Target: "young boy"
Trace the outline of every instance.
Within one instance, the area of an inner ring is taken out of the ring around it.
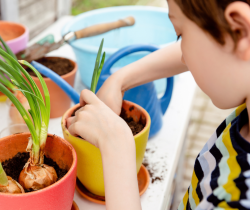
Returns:
[[[84,107],[77,112],[76,117],[68,119],[69,131],[75,135],[79,135],[100,149],[102,155],[105,185],[106,205],[108,210],[137,210],[141,209],[136,177],[135,148],[133,137],[130,130],[122,119],[118,117],[121,109],[122,98],[124,91],[141,84],[161,78],[175,75],[189,70],[199,86],[211,99],[216,106],[222,109],[238,107],[219,127],[203,148],[196,160],[191,184],[178,209],[206,210],[211,209],[250,209],[250,131],[249,127],[250,93],[250,0],[168,0],[169,8],[169,16],[175,28],[177,36],[182,37],[182,41],[153,53],[138,61],[123,68],[108,79],[97,94],[98,98],[88,90],[83,90],[81,94],[81,103]]]

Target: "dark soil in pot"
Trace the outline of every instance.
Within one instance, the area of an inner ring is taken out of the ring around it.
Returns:
[[[18,181],[19,176],[24,166],[27,162],[29,158],[29,153],[25,152],[21,153],[19,153],[12,158],[3,162],[2,163],[3,168],[8,176],[12,177],[14,180]],[[57,182],[58,181],[62,178],[64,177],[64,176],[68,171],[64,169],[59,168],[59,167],[56,162],[55,162],[50,158],[46,158],[48,157],[44,156],[44,164],[54,167],[54,168],[56,171],[58,178]]]
[[[61,76],[66,74],[70,72],[74,69],[74,67],[71,61],[65,58],[51,57],[48,58],[44,57],[35,61],[47,67],[56,73]],[[30,75],[32,76],[36,76],[34,72],[30,69],[29,68],[25,68]],[[42,75],[45,79],[47,77],[43,75]]]
[[[124,119],[130,128],[133,134],[134,135],[135,135],[142,131],[145,126],[145,122],[144,124],[141,119],[137,122],[136,123],[132,117],[128,117],[127,113],[126,113],[125,109],[122,108],[120,116],[123,120]],[[130,107],[130,111],[131,111],[135,108],[133,107],[134,106]]]
[[[145,126],[145,122],[144,124],[141,119],[137,122],[134,121],[132,117],[128,117],[127,113],[126,113],[125,109],[122,108],[120,116],[123,120],[124,119],[130,128],[134,136],[140,132],[142,131]],[[74,110],[73,114],[71,115],[74,116],[75,116],[76,111],[80,109],[81,108],[83,107],[78,107],[78,109]],[[130,107],[130,111],[131,111],[135,108],[133,107],[134,106]]]

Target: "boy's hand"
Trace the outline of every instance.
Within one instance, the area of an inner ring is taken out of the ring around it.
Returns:
[[[70,133],[75,136],[80,136],[84,139],[97,147],[101,149],[102,145],[106,144],[107,145],[112,145],[112,142],[116,141],[123,139],[134,139],[131,131],[124,120],[117,115],[107,106],[100,100],[98,98],[95,94],[88,90],[82,90],[80,98],[80,103],[83,107],[75,113],[75,117],[71,117],[67,119],[67,126]],[[108,143],[111,142],[111,144]]]
[[[118,115],[120,115],[121,111],[123,97],[124,93],[122,90],[121,83],[115,76],[114,74],[107,79],[97,93],[98,98],[103,102],[110,108]]]

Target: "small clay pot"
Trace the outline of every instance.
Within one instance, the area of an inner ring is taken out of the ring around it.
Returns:
[[[29,210],[33,209],[40,210],[71,210],[72,206],[75,188],[76,178],[76,172],[77,158],[76,153],[73,147],[65,140],[60,137],[54,135],[48,134],[45,150],[45,155],[50,158],[54,160],[59,166],[61,168],[68,170],[67,174],[61,179],[55,183],[50,186],[38,191],[21,194],[10,194],[0,193],[0,197],[1,209],[12,210],[22,209],[23,210]],[[26,152],[26,148],[28,143],[29,133],[20,133],[5,137],[0,139],[0,161],[2,162],[9,159],[14,157],[18,152]]]
[[[101,153],[99,149],[86,141],[80,138],[71,135],[68,130],[66,126],[66,119],[70,117],[76,109],[81,106],[78,104],[69,109],[63,116],[62,119],[61,124],[64,136],[64,138],[72,144],[76,151],[78,158],[77,172],[77,176],[81,183],[92,193],[99,196],[105,196],[103,172]],[[136,159],[137,173],[139,172],[143,159],[146,148],[150,127],[151,122],[150,117],[146,110],[134,103],[127,101],[123,101],[122,107],[124,108],[128,116],[128,117],[132,117],[134,121],[138,122],[140,119],[145,122],[145,126],[142,131],[134,136],[136,147]]]
[[[0,35],[3,39],[8,45],[13,52],[15,54],[23,50],[27,47],[27,45],[29,38],[29,32],[27,28],[23,25],[18,23],[5,21],[0,21]]]
[[[49,78],[44,78],[44,80],[48,88],[50,94],[51,108],[51,113],[50,118],[55,118],[60,117],[69,109],[71,104],[71,100],[65,92],[55,83]],[[70,72],[66,74],[61,76],[61,77],[73,87],[74,85],[75,77],[77,70],[78,66],[77,65],[74,61],[68,59],[72,64],[75,68]],[[37,77],[32,76],[33,79],[37,85],[41,92],[43,92],[42,87]],[[65,59],[67,58],[53,57],[44,57],[47,59]]]

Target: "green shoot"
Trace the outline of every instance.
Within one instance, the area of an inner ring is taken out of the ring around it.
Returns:
[[[94,94],[96,91],[96,87],[102,70],[105,60],[105,51],[102,56],[101,62],[100,64],[100,60],[102,52],[103,45],[104,39],[102,39],[98,52],[95,64],[94,72],[93,73],[91,85],[91,90]]]
[[[12,91],[14,92],[15,88],[15,85],[14,85],[7,79],[3,73],[3,72],[0,71],[0,83],[1,83],[11,90]]]
[[[4,41],[0,35],[0,40],[4,47],[7,53],[11,55],[16,61],[17,59],[15,55],[9,47]]]
[[[8,184],[8,179],[6,174],[2,166],[1,161],[0,164],[0,185],[5,186],[9,185]]]
[[[43,163],[44,148],[46,143],[49,121],[50,115],[50,99],[49,92],[44,80],[38,71],[26,61],[17,61],[14,55],[3,40],[0,38],[3,46],[5,47],[6,51],[0,48],[0,55],[4,58],[5,62],[0,59],[0,91],[4,93],[8,97],[18,110],[28,127],[31,134],[32,145],[31,158],[31,163],[35,165]],[[13,87],[13,86],[17,87],[19,91],[21,91],[28,101],[30,108],[27,112],[19,101],[12,92],[5,87]],[[45,102],[41,93],[36,84],[32,78],[27,71],[18,63],[28,66],[37,76],[42,86],[45,98]],[[8,83],[3,77],[3,73],[7,75],[12,81]]]

